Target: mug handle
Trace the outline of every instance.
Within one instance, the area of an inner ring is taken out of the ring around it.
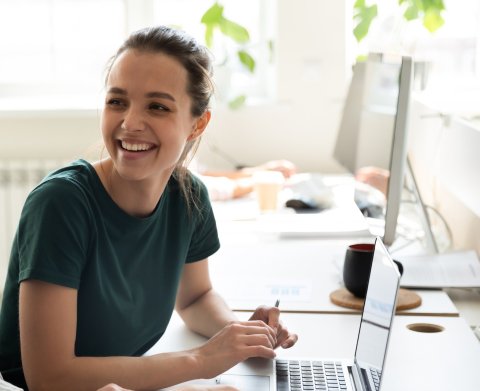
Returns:
[[[393,261],[397,266],[399,272],[402,277],[404,269],[404,268],[401,262],[397,261],[398,260],[393,260]]]

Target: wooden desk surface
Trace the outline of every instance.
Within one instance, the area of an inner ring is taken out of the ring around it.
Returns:
[[[397,316],[394,321],[387,357],[382,389],[390,391],[421,390],[449,391],[456,390],[480,390],[480,373],[477,369],[480,358],[480,344],[462,318],[458,317],[425,317]],[[353,358],[360,319],[358,315],[283,313],[282,318],[285,325],[299,334],[299,340],[296,346],[290,349],[277,351],[278,357],[340,358]],[[147,354],[188,349],[203,343],[205,339],[190,331],[185,327],[179,317],[175,314],[164,336]],[[432,323],[442,326],[444,330],[438,333],[422,333],[409,330],[406,326],[411,323]],[[247,319],[249,315],[245,313],[238,313],[240,319]]]

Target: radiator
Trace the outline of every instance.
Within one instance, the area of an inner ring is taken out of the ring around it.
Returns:
[[[4,282],[6,275],[13,238],[15,234],[24,203],[29,193],[49,172],[62,165],[64,162],[48,160],[0,160],[0,258],[0,291],[3,291]]]

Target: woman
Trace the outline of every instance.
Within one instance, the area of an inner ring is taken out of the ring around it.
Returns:
[[[93,164],[80,160],[50,175],[28,196],[14,241],[0,317],[0,371],[6,380],[29,390],[95,390],[111,382],[131,390],[154,390],[198,378],[211,378],[250,356],[273,358],[275,347],[289,348],[298,339],[280,324],[278,308],[259,307],[248,322],[240,322],[212,289],[208,271],[208,257],[218,250],[219,244],[214,218],[205,188],[185,167],[210,119],[209,102],[212,91],[210,59],[206,50],[184,34],[165,27],[142,29],[132,34],[113,57],[107,70],[105,103],[101,124],[103,138],[109,157]],[[191,330],[211,338],[203,345],[188,351],[141,356],[164,334],[174,307]]]

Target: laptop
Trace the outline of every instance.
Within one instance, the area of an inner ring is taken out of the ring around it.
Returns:
[[[381,389],[382,378],[390,333],[395,310],[400,279],[400,275],[396,266],[381,240],[377,237],[367,293],[361,319],[354,357],[342,360],[325,358],[311,359],[283,359],[279,358],[274,360],[256,359],[250,359],[237,365],[214,379],[193,381],[196,384],[220,384],[233,386],[242,391],[290,391],[313,390],[377,391]]]

